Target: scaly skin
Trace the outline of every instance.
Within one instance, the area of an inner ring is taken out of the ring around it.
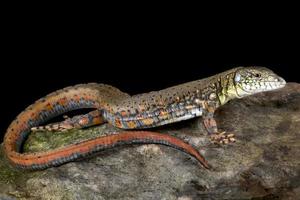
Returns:
[[[4,139],[4,149],[7,156],[11,163],[18,167],[26,169],[42,169],[62,164],[101,150],[122,144],[143,143],[155,143],[167,145],[182,150],[196,158],[204,167],[208,168],[208,164],[202,156],[193,147],[174,137],[147,131],[143,132],[133,131],[124,132],[119,134],[97,138],[47,152],[35,153],[20,153],[23,144],[31,130],[42,129],[59,130],[86,127],[107,122],[117,127],[124,129],[140,129],[149,128],[180,121],[200,116],[204,117],[204,124],[210,134],[213,140],[222,143],[227,143],[234,140],[232,135],[227,135],[218,131],[216,123],[213,117],[213,113],[218,107],[235,98],[239,98],[260,92],[267,91],[283,87],[286,84],[284,80],[266,68],[254,67],[242,68],[244,67],[238,67],[205,79],[191,82],[154,92],[131,96],[111,86],[93,83],[89,84],[78,85],[54,92],[36,102],[21,113],[17,117],[11,124],[8,129]],[[53,117],[64,113],[71,110],[79,109],[82,108],[95,108],[95,110],[85,115],[73,117],[62,122],[44,127],[37,127],[42,123]]]

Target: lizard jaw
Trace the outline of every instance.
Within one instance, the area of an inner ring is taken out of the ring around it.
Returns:
[[[260,92],[270,91],[273,90],[282,88],[286,85],[286,81],[282,78],[280,77],[278,77],[273,80],[275,81],[263,81],[261,82],[248,85],[247,85],[244,87],[249,93],[254,94]]]

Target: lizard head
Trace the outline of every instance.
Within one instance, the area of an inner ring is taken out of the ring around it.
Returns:
[[[261,92],[273,90],[278,89],[284,87],[286,83],[284,79],[277,75],[272,71],[269,69],[262,67],[242,67],[244,68],[240,68],[235,72],[234,79],[234,83],[237,97],[239,98],[253,94]]]

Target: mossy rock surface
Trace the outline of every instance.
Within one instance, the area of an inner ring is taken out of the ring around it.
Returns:
[[[141,145],[125,146],[103,151],[91,158],[86,159],[41,171],[30,172],[17,170],[10,166],[5,159],[1,148],[0,153],[0,199],[179,199],[183,200],[192,199],[298,199],[300,194],[300,84],[294,83],[288,83],[286,87],[277,91],[263,93],[241,99],[233,100],[218,110],[216,116],[219,128],[236,134],[237,142],[226,146],[211,144],[201,122],[201,118],[173,124],[153,130],[182,138],[197,147],[212,166],[212,170],[207,170],[200,166],[198,162],[186,154],[174,149],[160,145]],[[45,151],[76,142],[121,130],[106,125],[62,133],[40,132],[31,134],[24,147],[24,151],[29,152]]]

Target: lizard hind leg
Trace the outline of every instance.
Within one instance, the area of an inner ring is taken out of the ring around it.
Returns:
[[[88,127],[101,124],[105,122],[104,118],[103,118],[100,110],[95,110],[83,115],[77,115],[71,118],[67,117],[69,116],[64,115],[64,121],[49,124],[44,126],[33,127],[32,126],[31,131],[35,132],[38,131],[65,131],[73,129],[79,129]]]

